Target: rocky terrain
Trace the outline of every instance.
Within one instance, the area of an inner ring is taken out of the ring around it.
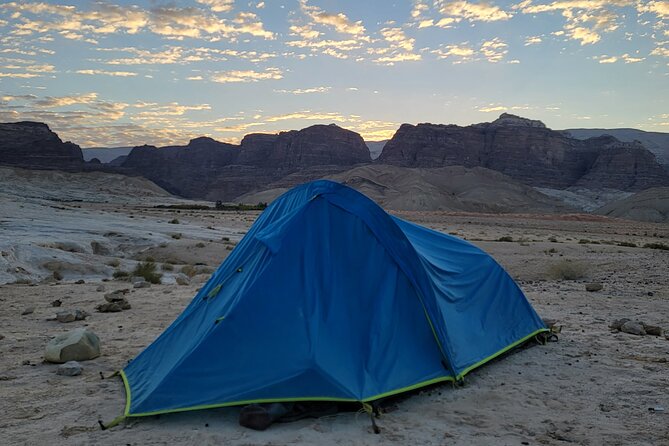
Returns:
[[[2,269],[34,265],[20,275],[0,276],[0,414],[3,445],[229,444],[233,445],[290,444],[357,445],[454,444],[563,445],[662,445],[669,436],[666,411],[669,406],[667,364],[669,315],[669,251],[650,247],[669,245],[668,225],[625,221],[594,215],[514,215],[401,211],[398,216],[465,239],[487,251],[511,273],[541,316],[556,321],[560,341],[517,349],[468,374],[463,387],[444,385],[424,389],[398,401],[377,420],[381,434],[373,435],[368,415],[352,412],[276,425],[261,433],[238,426],[239,406],[131,419],[112,429],[101,431],[97,420],[110,421],[122,413],[126,399],[120,378],[108,378],[159,336],[190,302],[214,268],[222,262],[259,213],[255,212],[154,208],[155,203],[181,204],[142,178],[119,189],[111,188],[118,177],[102,173],[68,174],[54,178],[10,168],[8,183],[0,184],[3,194],[8,184],[23,184],[15,193],[3,195],[0,212],[3,246]],[[55,364],[44,360],[56,342],[83,329],[96,335],[93,352],[75,363]],[[153,284],[112,273],[133,270],[140,260],[153,259],[163,283]],[[118,192],[130,186],[135,197],[124,202]],[[96,190],[98,183],[110,188],[88,195],[80,190],[88,188]],[[631,319],[624,330],[610,328],[622,319]],[[22,194],[27,190],[32,197],[27,203]],[[123,307],[108,313],[115,303]]]
[[[194,138],[187,145],[166,147],[140,146],[110,161],[114,155],[125,153],[129,149],[86,149],[85,154],[74,144],[62,142],[46,125],[35,123],[0,124],[0,164],[24,166],[28,168],[110,172],[147,178],[169,193],[187,198],[212,201],[267,202],[281,191],[307,181],[325,177],[352,182],[390,208],[420,210],[479,210],[487,212],[514,212],[524,206],[524,212],[558,212],[575,208],[589,212],[648,188],[669,186],[669,172],[638,142],[622,142],[608,134],[580,140],[565,131],[552,131],[541,122],[503,113],[496,121],[467,126],[423,124],[401,126],[391,140],[365,143],[358,134],[333,125],[315,125],[298,131],[247,135],[239,145],[223,143],[207,137]],[[662,141],[654,134],[645,139],[657,147]],[[539,194],[520,187],[519,183],[536,189]],[[381,150],[379,158],[372,161],[370,146],[375,156]],[[636,213],[638,219],[653,212]],[[99,152],[103,162],[92,155]],[[443,168],[455,166],[462,169],[450,170]],[[382,176],[381,187],[375,185]]]
[[[68,142],[64,142],[45,124],[41,123],[24,121],[15,123],[0,123],[0,164],[35,169],[80,170],[84,162],[81,150],[78,145]]]
[[[669,174],[656,160],[654,155],[638,143],[624,143],[611,136],[603,136],[581,140],[573,138],[564,133],[548,129],[542,123],[503,113],[496,121],[468,126],[421,124],[415,125],[403,124],[385,147],[376,162],[407,167],[422,167],[429,168],[456,165],[471,167],[479,166],[499,171],[528,185],[547,188],[564,189],[573,186],[589,188],[613,188],[621,190],[638,191],[652,187],[669,185]]]
[[[669,186],[662,188],[652,188],[638,193],[623,199],[612,202],[596,210],[595,213],[612,217],[634,220],[661,223],[669,223]]]
[[[244,138],[239,146],[218,142],[210,138],[197,138],[185,146],[157,148],[150,146],[136,147],[129,155],[121,167],[145,176],[171,192],[185,197],[229,201],[245,193],[296,172],[308,172],[310,168],[319,167],[316,171],[319,175],[343,170],[353,165],[371,162],[369,151],[360,135],[333,125],[315,125],[299,131],[282,132],[278,134],[250,134]],[[306,175],[307,179],[314,179],[319,176]]]
[[[669,170],[669,133],[653,132],[648,132],[636,129],[627,128],[609,129],[590,129],[581,128],[577,129],[570,129],[564,130],[572,136],[579,139],[586,139],[606,135],[613,136],[621,141],[628,142],[639,141],[645,148],[654,153],[659,163]]]
[[[348,185],[363,193],[387,209],[434,211],[438,210],[495,213],[541,213],[574,212],[576,209],[565,205],[561,200],[549,197],[501,173],[480,167],[468,169],[461,166],[453,166],[433,169],[413,168],[373,164],[358,167],[326,177],[333,180]],[[270,184],[267,191],[242,195],[237,200],[243,203],[269,202],[288,189],[287,185],[278,188],[276,184]]]

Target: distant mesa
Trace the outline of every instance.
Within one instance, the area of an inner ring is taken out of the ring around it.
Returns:
[[[591,211],[605,203],[646,189],[669,187],[669,172],[657,161],[667,150],[668,134],[643,132],[632,129],[599,130],[587,135],[588,128],[554,132],[539,121],[505,113],[494,121],[466,126],[423,123],[415,125],[402,124],[389,141],[365,142],[359,134],[335,125],[314,125],[304,129],[271,134],[254,133],[245,136],[239,144],[227,144],[205,136],[192,139],[187,145],[160,147],[146,145],[135,147],[81,149],[75,144],[62,142],[45,124],[30,122],[0,124],[0,163],[34,169],[95,170],[145,177],[170,193],[187,198],[215,201],[236,201],[250,197],[265,202],[273,195],[297,184],[326,176],[355,185],[389,207],[400,209],[450,209],[501,212],[520,212],[525,208],[560,213],[565,201]],[[648,212],[635,212],[653,219],[665,218]],[[651,144],[657,157],[643,145]],[[614,133],[630,141],[623,141],[608,133]]]
[[[26,121],[14,123],[0,123],[0,164],[26,168],[43,169],[79,170],[84,162],[81,150],[78,145],[68,142],[64,142],[43,123]]]
[[[483,167],[501,172],[530,186],[564,189],[571,186],[612,188],[633,191],[637,191],[652,187],[669,185],[669,175],[650,152],[637,142],[628,143],[622,142],[611,136],[601,136],[584,140],[574,139],[564,132],[554,131],[545,127],[543,123],[506,114],[491,123],[474,124],[469,126],[422,124],[415,125],[403,124],[385,147],[376,162],[398,166],[431,168],[458,165],[469,167]]]
[[[328,166],[317,170],[316,176],[343,170],[354,165],[371,162],[369,151],[360,135],[334,125],[315,125],[298,131],[290,131],[277,134],[250,134],[245,136],[239,145],[223,143],[204,137],[191,140],[187,146],[174,146],[159,148],[144,146],[134,148],[121,166],[137,172],[169,191],[188,198],[203,198],[213,200],[229,200],[290,174],[319,166]]]

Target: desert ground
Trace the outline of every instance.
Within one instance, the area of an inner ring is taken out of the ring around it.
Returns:
[[[328,417],[274,425],[262,433],[239,427],[237,407],[132,419],[103,432],[97,420],[109,421],[124,412],[125,396],[120,378],[100,379],[121,368],[151,342],[175,319],[256,218],[259,212],[160,209],[155,205],[184,203],[144,183],[116,186],[113,181],[103,191],[94,177],[89,184],[73,178],[49,179],[69,187],[47,187],[13,172],[1,172],[5,181],[0,189],[0,323],[0,443],[10,445],[56,444],[61,445],[357,444],[494,445],[669,445],[669,340],[663,336],[638,336],[611,330],[609,324],[620,317],[634,319],[669,330],[669,251],[644,247],[649,244],[669,245],[669,225],[640,223],[585,215],[506,215],[435,212],[400,212],[399,216],[466,239],[486,250],[515,278],[542,318],[554,319],[561,328],[558,342],[520,348],[468,374],[462,387],[446,385],[426,389],[398,402],[395,409],[377,419],[382,433],[373,435],[369,418],[365,413],[343,413]],[[100,337],[102,356],[82,363],[84,370],[80,376],[57,376],[58,365],[43,362],[45,344],[56,335],[85,325]],[[114,271],[130,271],[138,261],[149,259],[159,265],[164,283],[136,289],[125,278],[113,279]],[[94,310],[108,292],[127,288],[131,309],[116,313],[100,313]],[[86,320],[64,323],[54,320],[55,312],[64,309],[82,309],[91,314]],[[177,285],[174,278],[181,273],[190,277],[188,285]],[[586,283],[602,283],[602,291],[586,292]],[[129,186],[137,189],[130,200],[124,192]],[[568,268],[574,271],[575,279],[566,278]],[[89,193],[73,193],[88,188]]]

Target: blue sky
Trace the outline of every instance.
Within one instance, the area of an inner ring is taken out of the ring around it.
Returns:
[[[83,147],[182,144],[202,134],[233,143],[248,133],[297,129],[318,123],[334,123],[361,133],[368,141],[390,138],[401,123],[453,123],[462,125],[493,120],[504,111],[544,121],[550,128],[591,127],[628,127],[669,132],[669,1],[595,0],[447,1],[443,0],[361,1],[307,0],[195,0],[187,2],[6,2],[0,5],[0,121],[36,120],[48,123],[65,140],[72,140]]]

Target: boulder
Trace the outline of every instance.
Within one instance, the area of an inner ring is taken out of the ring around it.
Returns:
[[[85,328],[80,328],[57,336],[47,343],[45,351],[45,360],[54,363],[65,363],[69,361],[80,361],[93,359],[100,356],[100,344],[98,336]]]
[[[632,320],[626,322],[621,326],[620,331],[630,334],[642,336],[646,334],[643,323],[636,321],[630,321]]]
[[[58,375],[69,376],[77,376],[81,374],[83,370],[83,368],[79,362],[75,361],[69,361],[59,366],[56,372]]]
[[[108,303],[99,304],[96,308],[97,311],[103,313],[120,312],[124,309],[120,306],[122,305],[118,302],[106,302]],[[130,308],[129,305],[128,303],[128,308]]]

